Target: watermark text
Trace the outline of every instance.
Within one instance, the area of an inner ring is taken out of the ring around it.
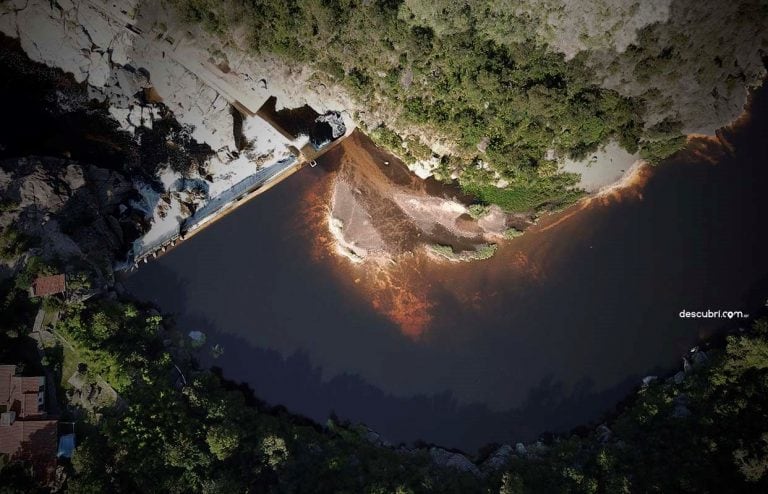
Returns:
[[[738,310],[713,310],[709,309],[707,310],[699,311],[681,310],[678,316],[682,319],[744,319],[749,318],[749,314]]]

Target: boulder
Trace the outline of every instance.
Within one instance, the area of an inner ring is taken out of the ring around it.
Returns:
[[[76,24],[70,24],[59,17],[59,11],[51,8],[49,2],[30,1],[27,7],[17,12],[16,17],[16,25],[19,38],[22,47],[32,60],[51,66],[59,67],[66,72],[72,73],[77,82],[82,82],[86,80],[90,63],[90,51],[92,47],[92,42],[82,27]]]
[[[430,456],[435,464],[445,467],[450,468],[480,476],[480,469],[464,455],[446,450],[442,448],[432,447],[429,451]]]
[[[705,351],[699,350],[692,354],[691,359],[693,367],[698,367],[707,363],[709,359]]]
[[[116,83],[123,95],[130,97],[133,97],[149,83],[144,75],[132,70],[123,67],[115,71],[116,77]]]
[[[340,112],[330,111],[325,114],[320,116],[316,118],[315,122],[324,122],[330,125],[332,129],[332,136],[334,140],[342,136],[346,133],[346,126],[343,118]]]
[[[687,357],[683,357],[683,370],[686,374],[687,373],[691,370],[692,370],[692,366],[690,362]]]
[[[366,440],[372,444],[379,447],[391,447],[391,443],[384,439],[380,434],[365,426],[361,426],[360,431],[360,435]]]
[[[514,448],[508,444],[504,444],[497,449],[483,464],[482,466],[484,470],[498,470],[506,466],[510,458],[514,453]]]
[[[537,457],[542,455],[546,453],[550,448],[544,444],[540,441],[536,441],[535,443],[529,445],[527,449],[528,451],[528,456],[533,457]]]
[[[605,424],[601,424],[596,431],[599,442],[603,444],[609,442],[613,435],[612,430]]]
[[[195,330],[189,332],[188,335],[192,342],[192,346],[198,348],[205,344],[206,340],[206,335],[200,331]]]
[[[647,376],[642,379],[642,383],[643,387],[646,387],[650,385],[650,383],[656,380],[657,380],[657,376],[654,376],[651,375]]]
[[[123,27],[113,23],[101,12],[97,10],[87,2],[79,2],[77,10],[77,23],[83,28],[91,43],[100,49],[105,50],[110,47],[115,36]]]
[[[685,377],[685,373],[683,371],[679,371],[672,377],[672,381],[676,384],[680,384],[684,381]]]

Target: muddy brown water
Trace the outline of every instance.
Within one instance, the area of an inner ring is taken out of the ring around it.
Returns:
[[[332,152],[317,167],[305,169],[124,280],[127,287],[137,298],[153,301],[188,330],[206,331],[209,344],[220,343],[225,353],[215,361],[203,351],[202,362],[223,368],[223,376],[248,383],[260,398],[323,422],[332,411],[342,418],[363,422],[394,442],[422,440],[471,451],[487,443],[529,440],[546,431],[561,431],[599,418],[637,386],[643,376],[668,372],[679,366],[681,356],[702,338],[746,323],[735,320],[679,318],[680,310],[760,310],[768,293],[768,257],[765,250],[768,177],[768,93],[756,94],[750,117],[718,139],[694,139],[686,150],[644,175],[630,189],[547,218],[528,234],[501,247],[493,260],[468,264],[435,264],[415,255],[382,272],[353,267],[335,257],[326,246],[324,222],[328,183],[335,172]]]

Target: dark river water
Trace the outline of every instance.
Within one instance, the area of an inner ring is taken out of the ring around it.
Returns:
[[[321,189],[331,176],[333,152],[317,168],[306,168],[128,277],[124,284],[135,297],[153,302],[175,318],[184,331],[202,330],[225,351],[216,361],[202,353],[203,362],[221,367],[225,377],[249,383],[259,398],[322,422],[334,411],[340,418],[363,422],[394,442],[422,440],[472,451],[486,443],[529,440],[546,431],[561,431],[601,417],[637,386],[644,375],[673,371],[689,348],[716,331],[746,323],[725,319],[680,319],[680,310],[759,310],[768,292],[767,224],[768,200],[768,102],[764,91],[753,98],[751,117],[716,140],[696,139],[687,149],[645,175],[643,182],[624,192],[543,220],[532,232],[502,247],[491,261],[447,266],[416,261],[401,268],[388,290],[409,292],[401,309],[423,315],[428,324],[419,338],[413,338],[379,309],[377,289],[354,283],[362,275],[330,254],[318,256],[318,237],[323,230]]]

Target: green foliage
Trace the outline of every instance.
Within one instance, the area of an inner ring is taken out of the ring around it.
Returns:
[[[449,259],[454,259],[456,256],[452,247],[448,245],[433,244],[428,247],[437,254],[438,254]]]
[[[495,254],[497,247],[495,244],[486,244],[479,246],[474,250],[455,252],[453,248],[448,245],[432,244],[427,247],[436,254],[453,261],[464,261],[485,260],[490,258]]]
[[[79,272],[75,273],[69,273],[67,276],[67,288],[70,293],[84,293],[88,291],[92,288],[91,280],[86,272]]]
[[[412,160],[426,160],[432,158],[433,153],[431,149],[426,145],[422,143],[420,139],[410,136],[405,139],[406,147],[408,155],[410,156]]]
[[[235,452],[239,445],[239,434],[236,428],[226,426],[222,424],[213,426],[208,429],[206,437],[206,441],[212,454],[219,460],[225,460]]]
[[[593,434],[562,439],[537,459],[513,460],[502,482],[517,493],[554,492],[765,492],[768,484],[768,425],[764,418],[768,412],[768,321],[760,320],[751,332],[728,337],[724,351],[709,351],[709,361],[694,369],[680,385],[658,381],[642,391],[610,425],[615,437],[605,443]],[[691,415],[675,413],[682,404]]]
[[[55,274],[57,270],[55,266],[45,261],[40,256],[33,256],[28,258],[21,272],[16,275],[15,282],[16,288],[20,290],[28,290],[36,278],[40,276],[45,276]]]
[[[472,257],[477,260],[485,260],[491,258],[495,253],[498,247],[494,244],[486,244],[477,248]]]
[[[101,376],[119,392],[125,389],[133,379],[141,375],[142,370],[150,365],[151,359],[157,355],[158,349],[155,333],[161,321],[158,316],[140,317],[139,312],[131,305],[108,301],[102,301],[85,307],[73,305],[67,307],[55,329],[74,343],[81,358],[87,362],[89,374]]]
[[[478,219],[484,216],[488,213],[490,209],[488,205],[484,204],[473,204],[468,207],[468,212],[471,217],[475,219]]]
[[[728,337],[722,350],[708,350],[708,361],[695,367],[681,384],[659,381],[641,390],[609,424],[614,435],[606,441],[595,432],[558,438],[528,457],[513,456],[504,470],[483,478],[435,466],[424,452],[406,456],[369,444],[359,430],[332,422],[324,429],[246,398],[240,389],[233,389],[210,372],[200,371],[189,361],[174,361],[159,339],[160,318],[120,301],[92,300],[67,308],[58,329],[76,345],[88,364],[119,390],[126,406],[103,411],[104,419],[82,438],[72,462],[75,474],[68,482],[68,492],[244,492],[503,492],[507,493],[572,492],[766,492],[768,483],[768,321],[757,321],[753,330]],[[177,364],[183,368],[189,383],[181,389],[174,386]],[[3,468],[20,485],[26,485],[23,470]],[[474,255],[491,255],[495,245],[479,247]],[[25,293],[6,283],[19,297]],[[681,405],[689,412],[681,415],[676,412]],[[441,249],[456,255],[449,246]],[[14,482],[2,485],[8,491]]]
[[[524,232],[516,228],[512,227],[507,229],[504,232],[504,237],[509,240],[516,238],[523,235],[525,233]]]
[[[10,280],[4,280],[0,282],[0,342],[2,342],[1,338],[6,336],[11,337],[27,334],[31,326],[34,319],[36,308],[36,304],[30,300],[25,289],[19,289],[11,278]]]
[[[266,459],[267,464],[271,467],[274,468],[278,467],[288,459],[289,453],[284,439],[280,437],[272,435],[269,435],[262,440],[261,446],[262,454]]]
[[[377,145],[385,149],[409,163],[421,160],[426,160],[432,157],[432,152],[430,148],[424,144],[417,138],[410,136],[404,140],[395,132],[384,125],[380,125],[370,132],[370,136]]]
[[[29,239],[17,230],[12,224],[0,230],[0,260],[10,261],[14,260],[20,256],[27,248],[29,244]]]
[[[503,209],[510,212],[524,212],[560,209],[574,203],[584,196],[584,192],[575,188],[576,178],[570,175],[555,175],[555,176],[522,182],[518,184],[512,184],[504,188],[499,188],[493,185],[482,185],[475,182],[463,183],[462,187],[465,192],[478,198],[482,203],[499,205]]]
[[[662,160],[683,148],[687,141],[686,136],[679,136],[668,139],[662,139],[642,142],[640,148],[640,154],[643,159],[653,164],[657,164]]]
[[[8,198],[2,198],[0,201],[0,213],[8,212],[16,210],[19,206],[19,202],[15,200]]]
[[[686,138],[682,133],[682,122],[667,118],[649,128],[645,133],[640,143],[640,153],[642,158],[653,164],[656,164],[665,158],[673,154],[684,146],[686,142]]]
[[[103,411],[105,420],[79,444],[73,459],[75,474],[68,484],[69,492],[422,492],[422,485],[439,485],[444,492],[480,492],[480,485],[469,475],[432,466],[425,457],[418,455],[405,462],[393,451],[372,446],[355,430],[340,426],[327,431],[283,412],[275,412],[256,403],[247,404],[241,389],[230,389],[212,373],[198,370],[188,362],[174,362],[159,342],[158,330],[160,321],[129,304],[90,300],[81,306],[69,308],[59,328],[80,348],[86,349],[87,366],[103,368],[103,361],[118,362],[121,374],[108,373],[104,376],[120,393],[127,406]],[[182,366],[189,382],[182,390],[173,386],[176,365]]]
[[[399,135],[384,125],[380,125],[370,132],[370,136],[376,144],[388,150],[394,154],[403,154],[402,144],[403,140]]]
[[[31,468],[18,461],[9,461],[6,454],[0,455],[0,494],[22,494],[41,493],[45,491],[36,485]]]

